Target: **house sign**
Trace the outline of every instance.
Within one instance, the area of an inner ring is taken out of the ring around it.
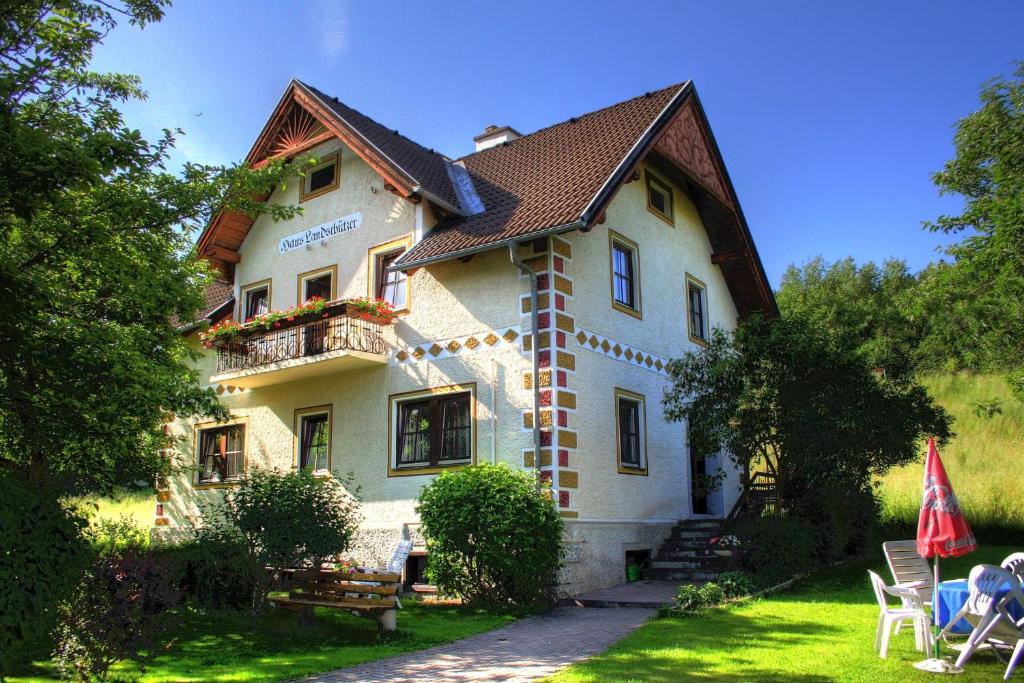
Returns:
[[[360,212],[350,214],[308,229],[283,237],[279,242],[279,252],[282,254],[320,242],[320,243],[337,236],[359,228],[364,218]]]

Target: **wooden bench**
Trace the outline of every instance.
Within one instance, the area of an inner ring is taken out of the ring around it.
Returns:
[[[281,580],[284,588],[288,590],[288,596],[272,596],[267,598],[278,607],[298,612],[300,625],[311,625],[314,621],[314,607],[321,607],[346,610],[358,616],[377,619],[381,631],[394,631],[396,627],[396,610],[401,607],[399,599],[402,586],[401,574],[393,572],[353,573],[333,570],[295,569],[282,572]]]

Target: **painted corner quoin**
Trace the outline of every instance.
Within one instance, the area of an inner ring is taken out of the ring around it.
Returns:
[[[574,500],[574,492],[581,485],[577,452],[577,425],[578,395],[576,389],[576,354],[570,350],[570,341],[575,335],[575,319],[570,309],[574,294],[571,270],[573,245],[558,236],[533,241],[520,255],[538,276],[538,312],[541,460],[539,469],[542,479],[549,482],[561,514],[568,519],[580,516]],[[523,276],[520,297],[521,327],[528,330],[531,326],[529,279]],[[523,411],[523,430],[533,430],[532,407]],[[537,467],[532,449],[523,452],[523,464],[527,467]],[[532,391],[532,371],[523,373],[523,388]],[[523,334],[523,352],[531,353],[532,335]]]

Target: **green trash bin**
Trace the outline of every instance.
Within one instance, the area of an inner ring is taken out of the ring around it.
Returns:
[[[635,564],[631,564],[626,567],[627,582],[635,582],[640,580],[640,567]]]

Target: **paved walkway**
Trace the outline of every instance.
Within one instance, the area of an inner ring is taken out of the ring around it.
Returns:
[[[524,618],[505,627],[438,647],[397,656],[303,679],[320,683],[390,683],[431,681],[441,683],[461,683],[469,681],[503,681],[509,683],[523,683],[546,677],[573,663],[602,651],[641,625],[654,614],[654,610],[633,608],[589,609],[574,607],[560,607],[543,616]]]
[[[638,607],[655,609],[671,605],[674,601],[680,582],[649,580],[642,580],[637,582],[627,583],[586,593],[571,600],[577,605],[587,607]]]

